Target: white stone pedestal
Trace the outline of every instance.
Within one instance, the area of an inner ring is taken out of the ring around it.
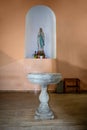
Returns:
[[[61,74],[57,73],[29,73],[28,76],[29,81],[33,82],[31,83],[36,83],[40,84],[41,88],[41,92],[39,97],[40,103],[40,104],[35,113],[35,119],[53,119],[54,117],[54,115],[51,109],[48,104],[49,98],[49,94],[48,96],[47,90],[48,84],[54,84],[58,83],[61,79],[62,78]]]
[[[39,97],[40,103],[40,104],[37,110],[36,111],[35,115],[35,119],[53,119],[54,118],[54,114],[53,113],[49,107],[48,103],[49,99],[49,96],[47,92],[47,86],[46,85],[42,85],[41,88],[41,92]]]

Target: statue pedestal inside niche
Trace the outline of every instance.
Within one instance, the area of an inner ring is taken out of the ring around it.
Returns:
[[[44,51],[40,51],[36,52],[35,50],[34,57],[34,58],[38,58],[41,59],[46,58],[45,55]]]
[[[40,104],[36,111],[35,115],[35,119],[53,119],[54,117],[54,115],[51,109],[48,104],[49,98],[49,96],[47,90],[48,84],[55,84],[59,82],[60,82],[60,81],[62,77],[60,73],[29,73],[28,76],[29,81],[33,83],[40,84],[41,88],[41,92],[39,97],[40,103]]]

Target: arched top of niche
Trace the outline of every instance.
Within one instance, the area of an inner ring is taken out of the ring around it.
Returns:
[[[56,58],[56,18],[54,13],[48,6],[40,5],[36,5],[38,6],[34,6],[29,10],[28,11],[26,15],[26,26],[25,41],[26,42],[25,47],[25,57],[28,58],[34,58],[33,53],[34,55],[35,50],[37,53],[38,49],[37,42],[37,37],[39,30],[39,28],[42,28],[44,32],[45,38],[45,42],[44,51],[47,59],[48,58]]]

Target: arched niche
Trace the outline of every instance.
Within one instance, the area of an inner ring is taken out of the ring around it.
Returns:
[[[35,51],[37,51],[38,46],[37,45],[37,37],[40,26],[43,29],[45,37],[45,42],[44,51],[47,59],[48,58],[56,58],[56,20],[54,12],[48,7],[47,6],[39,5],[37,6],[32,7],[27,13],[26,16],[26,24],[25,43],[26,41],[25,50],[25,57],[28,58],[33,58],[33,55]]]

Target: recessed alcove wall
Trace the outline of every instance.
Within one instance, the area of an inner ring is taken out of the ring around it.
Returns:
[[[47,6],[39,5],[38,6],[34,6],[27,12],[26,17],[26,24],[25,39],[25,57],[28,58],[33,58],[33,55],[35,51],[37,51],[38,48],[37,43],[37,37],[39,30],[40,26],[42,28],[45,36],[45,42],[44,51],[46,55],[47,58],[56,58],[56,20],[54,12],[48,7]]]

